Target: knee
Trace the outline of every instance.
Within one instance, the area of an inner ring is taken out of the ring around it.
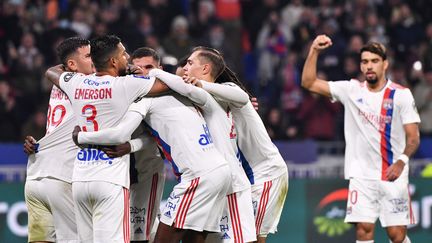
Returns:
[[[404,241],[406,237],[406,229],[403,227],[399,227],[395,228],[391,228],[387,229],[388,237],[389,235],[390,242],[395,243],[404,243]]]
[[[356,232],[357,240],[372,240],[374,236],[374,224],[358,223],[357,222],[356,228]]]

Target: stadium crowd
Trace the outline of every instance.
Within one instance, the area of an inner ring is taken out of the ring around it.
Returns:
[[[288,139],[311,138],[319,140],[343,140],[341,106],[302,90],[300,86],[301,71],[311,42],[317,34],[326,34],[332,38],[334,44],[319,59],[319,75],[328,80],[338,80],[346,77],[359,78],[358,51],[367,41],[378,41],[390,46],[389,60],[392,64],[388,78],[410,88],[413,92],[422,121],[420,129],[423,136],[432,136],[432,7],[424,0],[413,1],[393,0],[316,0],[312,1],[292,0],[149,0],[5,0],[0,5],[0,127],[0,142],[21,141],[26,134],[33,134],[37,139],[45,135],[46,113],[51,86],[42,76],[47,68],[60,62],[56,59],[55,46],[66,38],[77,35],[89,39],[110,33],[120,36],[129,52],[141,46],[148,46],[158,51],[167,69],[177,60],[189,53],[191,48],[197,45],[211,46],[222,52],[228,65],[234,69],[253,95],[258,98],[260,105],[259,111],[265,122],[270,136],[274,139]]]

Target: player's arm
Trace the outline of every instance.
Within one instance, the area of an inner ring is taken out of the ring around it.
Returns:
[[[249,102],[249,95],[243,90],[239,87],[235,85],[214,83],[199,80],[195,80],[191,83],[203,89],[209,93],[222,100],[236,107],[242,107]]]
[[[59,84],[59,80],[62,73],[65,72],[64,68],[62,64],[60,64],[49,68],[48,69],[45,74],[45,76],[49,81],[55,85],[60,88]]]
[[[133,153],[137,151],[143,150],[149,143],[150,145],[151,139],[149,136],[141,135],[140,136],[125,143],[114,146],[110,146],[104,147],[101,149],[111,158],[120,157],[130,153]]]
[[[163,94],[169,91],[170,90],[169,88],[165,83],[158,79],[156,79],[147,95],[148,96],[154,96]]]
[[[142,120],[142,115],[134,111],[128,111],[118,125],[114,127],[105,129],[95,132],[79,132],[76,136],[76,141],[80,144],[90,144],[113,145],[127,142],[130,138],[135,129],[139,126]]]
[[[181,77],[164,71],[159,69],[153,69],[149,71],[149,76],[158,78],[163,82],[170,88],[176,92],[191,99],[193,102],[201,106],[206,104],[208,97],[208,95],[206,91],[195,86],[189,83],[185,83]]]
[[[320,52],[325,49],[332,45],[331,39],[325,35],[320,35],[316,37],[311,46],[303,68],[301,85],[306,89],[312,92],[329,97],[331,97],[330,88],[328,82],[324,80],[317,78],[317,60]]]
[[[396,162],[389,167],[386,173],[387,178],[389,181],[393,181],[397,179],[401,174],[406,163],[408,163],[409,158],[414,154],[419,146],[420,142],[420,137],[419,132],[418,123],[410,123],[408,124],[404,124],[403,128],[405,132],[406,136],[406,145],[403,154],[399,156]]]

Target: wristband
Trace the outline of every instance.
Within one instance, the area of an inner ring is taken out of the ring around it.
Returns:
[[[405,163],[403,164],[407,164],[409,160],[409,158],[406,154],[401,154],[397,159],[397,160],[401,160],[401,161]]]
[[[142,142],[138,139],[134,139],[127,142],[130,144],[131,149],[130,153],[132,153],[136,152],[142,148]]]

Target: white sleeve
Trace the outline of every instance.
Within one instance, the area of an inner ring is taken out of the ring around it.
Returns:
[[[420,123],[420,119],[416,106],[414,99],[410,90],[408,89],[404,89],[400,91],[401,109],[401,115],[402,123],[405,124],[416,123]]]
[[[239,108],[244,106],[245,105],[249,102],[249,95],[243,90],[235,84],[233,83],[222,83],[224,84],[206,82],[202,82],[202,88],[211,94],[228,103],[229,103],[234,106]]]
[[[130,140],[131,136],[134,131],[140,124],[142,120],[142,116],[136,112],[131,111],[127,112],[119,124],[115,127],[109,128],[94,132],[80,132],[78,135],[78,142],[81,144],[93,144],[108,145],[119,144],[124,143]]]
[[[345,80],[343,81],[332,81],[328,82],[330,88],[331,98],[332,102],[339,101],[340,101],[343,105],[348,98],[348,97],[350,86],[350,82],[356,82],[354,81],[349,81]]]
[[[80,80],[76,78],[84,75],[80,73],[70,72],[63,72],[60,77],[59,80],[59,87],[63,92],[69,96],[73,94],[73,89],[74,91],[75,87],[74,83],[78,80]]]
[[[204,90],[194,86],[195,85],[185,83],[181,77],[172,74],[159,69],[152,69],[149,73],[149,77],[155,77],[165,83],[168,87],[181,95],[185,96],[192,100],[195,103],[200,106],[205,105],[209,97],[208,93]]]
[[[123,77],[118,77],[119,80],[122,80],[121,83],[123,85],[125,92],[125,97],[128,101],[129,105],[131,103],[138,98],[147,95],[153,86],[155,79],[154,77],[142,76],[132,75],[128,75]]]

